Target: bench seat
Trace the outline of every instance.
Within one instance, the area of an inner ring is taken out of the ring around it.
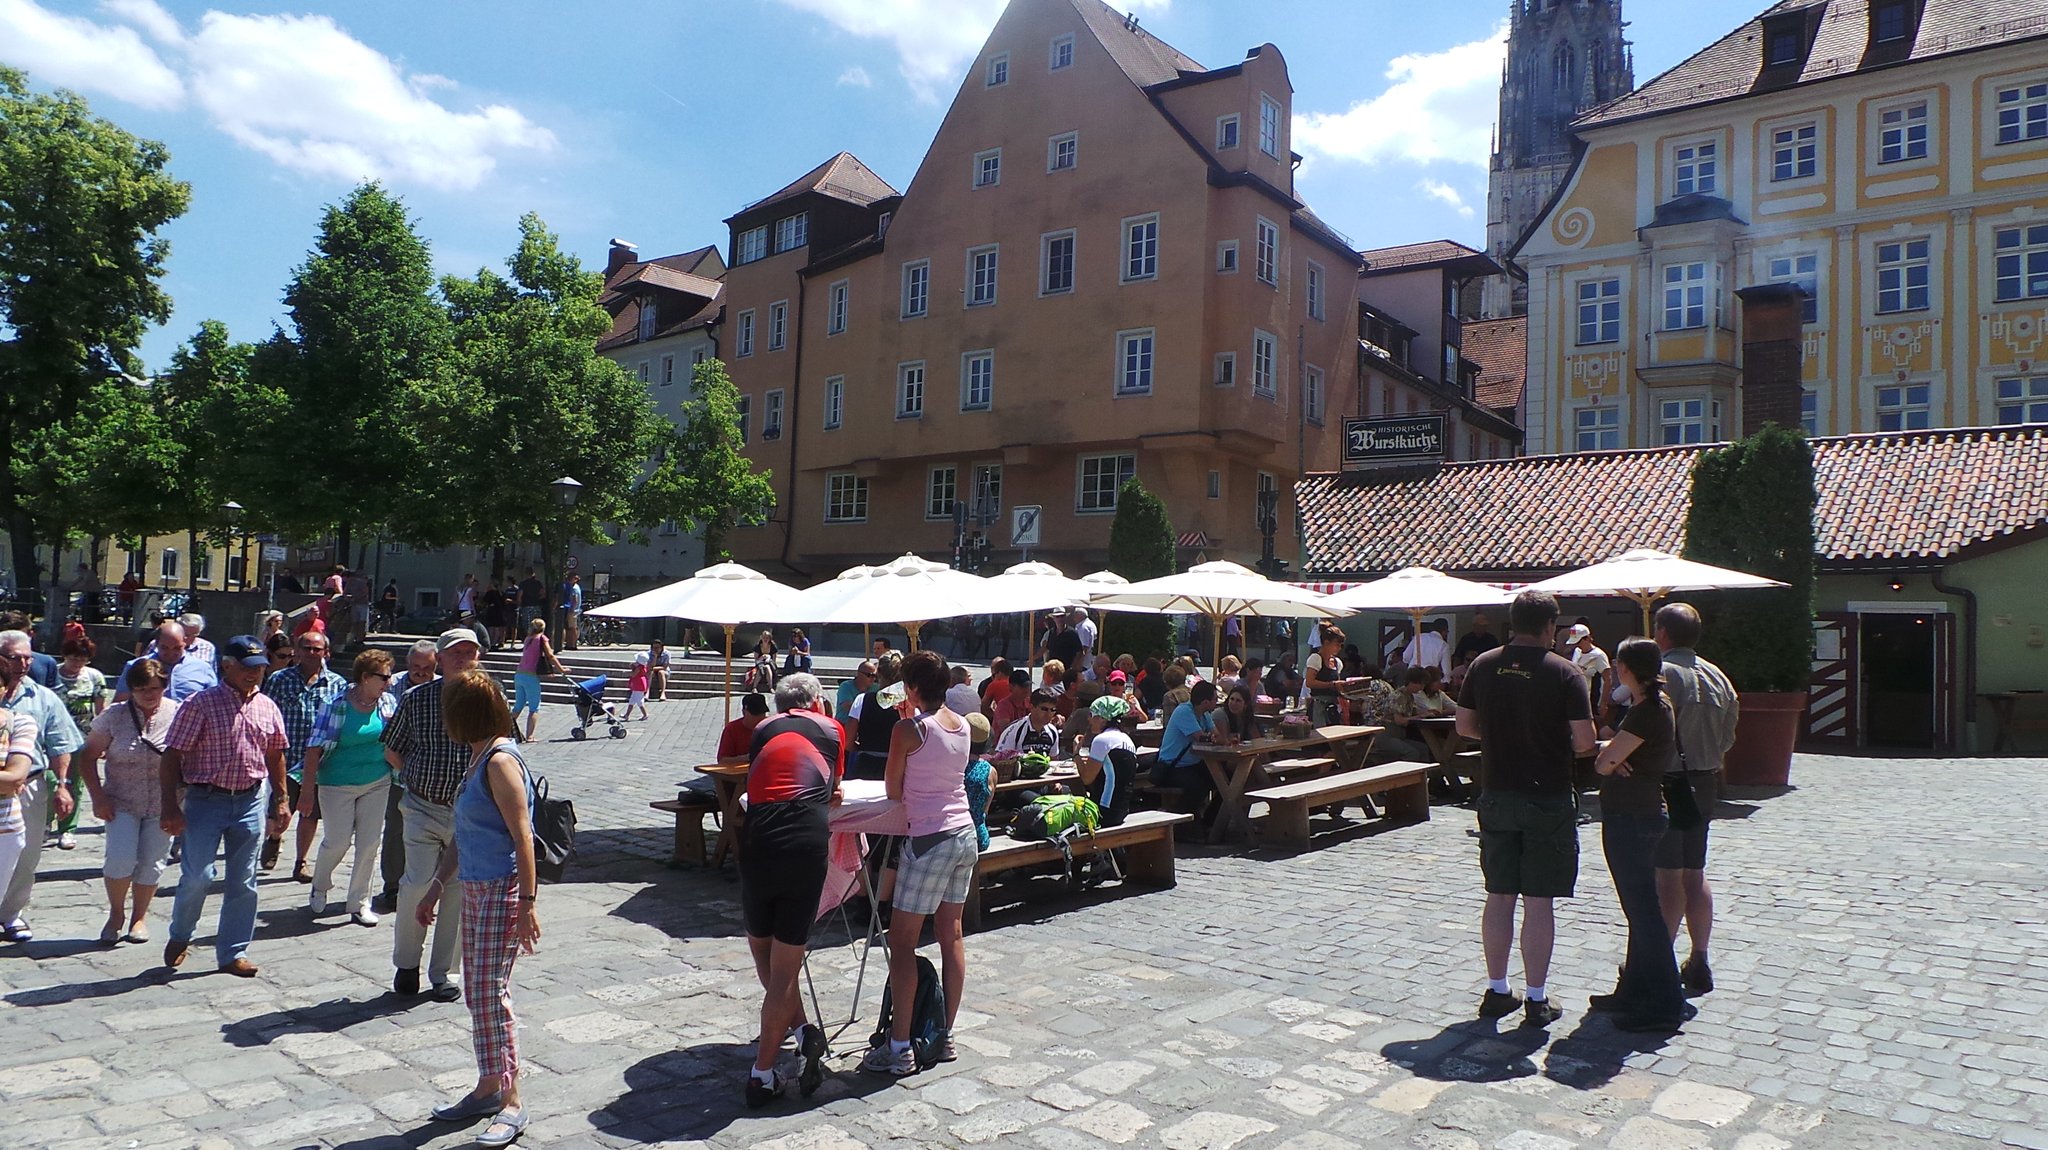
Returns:
[[[675,825],[672,864],[678,866],[705,866],[707,851],[703,820],[706,814],[717,816],[719,809],[716,796],[686,791],[684,796],[677,799],[649,802],[652,809],[675,814]]]
[[[1158,888],[1171,888],[1174,884],[1174,826],[1194,820],[1191,814],[1143,810],[1130,812],[1125,821],[1117,826],[1100,828],[1092,835],[1076,836],[1071,843],[1071,853],[1077,861],[1113,848],[1125,851],[1122,869],[1126,879]],[[1065,857],[1056,843],[996,837],[978,859],[963,916],[967,930],[979,930],[983,905],[982,884],[987,877],[1016,869],[1061,862]]]
[[[1394,762],[1248,792],[1247,799],[1269,804],[1264,830],[1276,843],[1301,850],[1310,844],[1309,817],[1311,809],[1369,796],[1384,795],[1388,816],[1401,821],[1428,821],[1428,777],[1435,764],[1414,762]]]

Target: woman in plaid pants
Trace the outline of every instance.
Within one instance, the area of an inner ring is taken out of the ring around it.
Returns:
[[[502,690],[486,672],[473,669],[448,681],[442,689],[443,722],[451,739],[469,746],[473,762],[454,799],[455,849],[445,854],[417,913],[422,926],[431,925],[442,887],[454,877],[462,882],[461,937],[464,999],[470,1012],[479,1075],[476,1088],[462,1099],[433,1110],[435,1119],[466,1122],[490,1114],[493,1121],[476,1140],[482,1146],[506,1146],[518,1138],[529,1122],[518,1087],[517,1023],[511,1005],[511,972],[517,953],[531,953],[541,932],[535,917],[536,874],[531,821],[533,786],[512,740],[513,720]]]

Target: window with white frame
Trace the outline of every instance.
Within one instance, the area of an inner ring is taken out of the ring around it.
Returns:
[[[1255,249],[1255,275],[1260,281],[1269,285],[1277,285],[1279,232],[1275,224],[1261,217],[1257,219]]]
[[[1818,123],[1809,122],[1775,129],[1772,134],[1772,178],[1774,182],[1784,182],[1814,177],[1818,173]]]
[[[767,350],[772,351],[782,350],[786,345],[788,310],[787,301],[778,301],[771,304],[768,313]]]
[[[1663,310],[1662,330],[1670,331],[1704,328],[1708,321],[1708,263],[1700,261],[1671,264],[1664,269]]]
[[[1216,124],[1216,149],[1220,151],[1234,149],[1240,145],[1240,118],[1236,113],[1218,117]]]
[[[1000,183],[1001,167],[1001,149],[997,148],[975,154],[974,162],[973,186],[977,188],[994,186]]]
[[[901,314],[903,318],[917,318],[927,314],[929,300],[930,272],[929,260],[906,263],[902,271]]]
[[[662,356],[660,382],[660,386],[669,386],[673,384],[675,371],[675,358],[672,354]]]
[[[952,465],[932,466],[928,471],[926,520],[948,520],[952,518],[954,505],[958,499],[958,468]]]
[[[899,364],[896,415],[897,419],[910,419],[921,418],[924,408],[926,367],[923,361]]]
[[[968,288],[966,306],[972,307],[993,305],[997,299],[998,245],[989,245],[969,250],[968,256]]]
[[[1582,452],[1609,450],[1619,450],[1621,443],[1618,407],[1581,407],[1575,411],[1575,449]]]
[[[1236,381],[1235,369],[1236,365],[1236,352],[1222,352],[1214,357],[1213,381],[1216,387],[1233,387]]]
[[[782,433],[785,393],[783,389],[770,389],[765,394],[765,399],[762,437],[764,441],[779,439]]]
[[[1072,66],[1074,53],[1074,36],[1070,34],[1063,34],[1051,40],[1049,52],[1049,71],[1059,71]]]
[[[839,429],[842,425],[845,387],[845,376],[835,376],[826,378],[823,408],[823,425],[825,430]]]
[[[1696,141],[1677,146],[1673,152],[1673,196],[1694,194],[1713,195],[1718,188],[1718,143],[1714,141]]]
[[[744,358],[752,355],[754,351],[755,322],[756,313],[750,309],[739,313],[737,320],[737,327],[735,345],[735,353],[737,357]]]
[[[1772,257],[1768,260],[1768,279],[1775,283],[1791,283],[1799,286],[1807,293],[1801,302],[1802,322],[1807,324],[1817,323],[1820,312],[1818,284],[1819,255],[1813,251]]]
[[[775,226],[775,252],[779,254],[804,246],[807,242],[808,213],[799,213],[777,220]]]
[[[441,608],[441,592],[439,588],[416,588],[416,607],[421,610],[434,610]]]
[[[658,327],[658,306],[655,299],[651,296],[640,299],[638,315],[638,339],[645,341],[653,339]]]
[[[1323,370],[1314,366],[1305,366],[1302,393],[1304,416],[1309,422],[1319,424],[1323,423],[1325,398],[1325,376]]]
[[[1218,273],[1236,273],[1239,269],[1239,242],[1234,239],[1218,242],[1217,248],[1216,269]]]
[[[1878,425],[1879,431],[1890,432],[1926,429],[1931,426],[1931,387],[1927,383],[1879,386],[1876,390]]]
[[[1253,347],[1253,394],[1270,399],[1277,395],[1276,363],[1277,341],[1273,335],[1262,331],[1255,331]]]
[[[1618,342],[1621,337],[1621,282],[1618,277],[1581,281],[1577,287],[1577,344],[1584,345]]]
[[[987,61],[985,85],[991,88],[1003,85],[1007,83],[1009,71],[1009,58],[1008,53],[994,55]]]
[[[1994,229],[1996,296],[1997,301],[2007,301],[2048,297],[2048,223]]]
[[[1882,110],[1880,114],[1879,163],[1888,164],[1923,159],[1929,155],[1929,102],[1922,99]]]
[[[1930,239],[1922,237],[1881,243],[1876,246],[1877,263],[1878,313],[1892,313],[1925,310],[1930,306],[1931,264]]]
[[[1325,319],[1325,273],[1323,268],[1314,261],[1308,261],[1306,268],[1306,302],[1308,314],[1310,318],[1320,321]]]
[[[1003,469],[1002,464],[980,464],[973,467],[973,493],[976,507],[980,509],[1000,510],[1002,499]]]
[[[1115,393],[1119,396],[1148,395],[1152,391],[1155,351],[1155,330],[1148,328],[1117,333],[1117,380]]]
[[[405,554],[407,550],[406,544],[399,542],[387,542],[384,547],[384,553],[388,556],[401,556]],[[130,569],[134,569],[132,563]]]
[[[1999,90],[1996,97],[1998,125],[1997,142],[2001,145],[2048,138],[2048,82],[2036,82]]]
[[[1048,142],[1048,153],[1047,168],[1048,172],[1071,170],[1077,166],[1078,144],[1078,132],[1068,132],[1051,137]]]
[[[741,393],[736,400],[736,425],[741,446],[747,446],[752,440],[751,419],[751,397]]]
[[[850,297],[850,281],[842,280],[833,283],[828,290],[827,335],[842,334],[847,328]]]
[[[1135,476],[1135,454],[1112,454],[1082,457],[1079,461],[1079,475],[1076,510],[1081,513],[1111,513],[1116,510],[1119,492],[1123,484]]]
[[[1809,436],[1817,436],[1819,432],[1819,394],[1814,388],[1801,389],[1800,420],[1803,431]]]
[[[741,232],[736,239],[734,261],[736,265],[749,263],[765,258],[767,254],[768,226],[764,224]]]
[[[2017,378],[2001,379],[1996,382],[1996,424],[2003,425],[2048,423],[2048,375],[2029,378]]]
[[[1660,401],[1659,420],[1660,442],[1665,445],[1695,444],[1718,440],[1720,435],[1719,421],[1720,401],[1696,397],[1668,399]]]
[[[1121,280],[1125,282],[1153,279],[1158,275],[1159,219],[1156,213],[1124,220],[1124,259]]]
[[[868,512],[868,480],[851,473],[836,473],[827,476],[828,487],[825,518],[827,522],[846,523],[865,522]]]
[[[226,584],[244,588],[248,587],[248,561],[246,557],[238,554],[228,556],[226,566],[227,573]]]
[[[694,349],[692,353],[692,361],[693,365],[699,365],[705,362],[708,357],[708,352],[706,348],[700,346]]]
[[[961,411],[986,411],[992,408],[995,356],[992,349],[965,353],[962,357],[961,378]]]
[[[1259,145],[1261,151],[1270,157],[1279,158],[1281,119],[1281,105],[1270,97],[1261,95],[1260,102]]]
[[[662,521],[657,531],[658,535],[664,537],[676,537],[680,535],[680,528],[678,523],[673,519]]]
[[[1069,294],[1074,290],[1075,276],[1075,233],[1071,230],[1046,234],[1041,240],[1041,295]]]
[[[193,561],[195,582],[212,583],[213,551],[202,548],[194,553]]]

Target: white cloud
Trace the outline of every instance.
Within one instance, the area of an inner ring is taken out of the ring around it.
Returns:
[[[154,0],[102,0],[100,7],[109,14],[139,29],[152,39],[167,45],[181,45],[186,37],[174,18]]]
[[[1007,0],[780,0],[784,5],[815,15],[856,37],[889,40],[899,58],[899,70],[916,98],[932,103],[956,86],[1006,6]],[[1124,0],[1123,7],[1141,12],[1166,10],[1172,0]]]
[[[1293,140],[1309,156],[1366,164],[1400,161],[1417,163],[1454,162],[1485,168],[1489,162],[1502,68],[1505,60],[1507,27],[1504,22],[1486,39],[1458,45],[1437,53],[1402,55],[1391,61],[1385,74],[1391,83],[1383,92],[1340,113],[1310,113],[1296,117]]]
[[[1437,180],[1425,179],[1417,183],[1417,189],[1429,197],[1442,202],[1456,210],[1460,216],[1469,219],[1474,217],[1475,212],[1456,188]]]
[[[51,12],[30,0],[0,0],[0,62],[25,70],[35,82],[82,91],[101,92],[131,104],[154,109],[175,108],[183,99],[184,87],[178,76],[131,27],[101,25],[88,19]]]
[[[861,66],[856,65],[846,68],[837,79],[837,85],[857,87],[865,89],[873,87],[873,80],[867,71]]]

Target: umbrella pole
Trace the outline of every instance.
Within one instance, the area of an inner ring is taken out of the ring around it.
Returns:
[[[1655,600],[1658,596],[1656,592],[1631,593],[1630,597],[1636,599],[1640,607],[1642,615],[1642,636],[1649,637],[1652,633],[1652,607]]]
[[[732,653],[735,624],[723,624],[725,639],[725,680],[724,685],[726,722],[730,722],[732,718],[731,710],[733,677],[732,670]]]
[[[863,622],[863,642],[861,656],[863,659],[868,658],[872,650],[872,644],[869,631],[869,625]]]
[[[909,651],[915,653],[919,648],[919,640],[922,622],[910,622],[905,625],[907,630]]]
[[[1212,679],[1221,677],[1220,663],[1224,621],[1222,615],[1211,616],[1214,634],[1213,649],[1214,657]]]

